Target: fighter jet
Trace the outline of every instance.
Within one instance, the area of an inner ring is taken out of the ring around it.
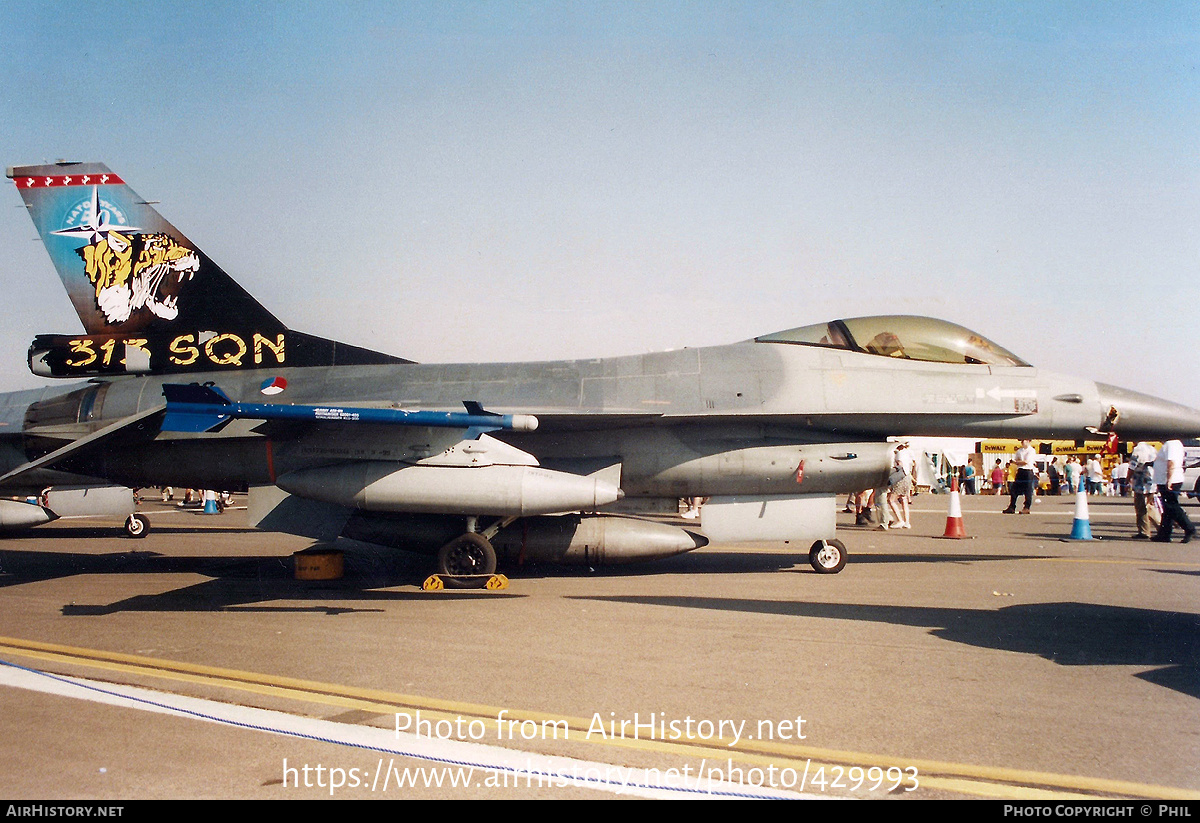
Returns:
[[[252,520],[259,526],[329,540],[340,536],[436,555],[439,570],[448,575],[491,574],[499,560],[598,564],[662,558],[712,542],[777,542],[795,546],[819,573],[840,572],[848,554],[836,535],[836,495],[884,485],[894,457],[889,435],[1080,438],[1111,432],[1127,439],[1200,435],[1200,411],[1115,387],[1041,370],[980,335],[947,321],[911,316],[859,317],[800,327],[726,345],[599,359],[529,363],[423,364],[289,330],[105,165],[61,164],[8,168],[79,315],[85,332],[36,336],[28,353],[33,374],[87,382],[0,397],[2,486],[41,485],[54,478],[249,491]],[[682,497],[706,497],[699,533],[640,515],[675,512]]]

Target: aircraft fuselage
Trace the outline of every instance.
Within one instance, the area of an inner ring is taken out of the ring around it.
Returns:
[[[1082,438],[1104,422],[1111,398],[1094,382],[1027,367],[929,363],[807,346],[751,342],[625,357],[537,363],[391,365],[258,370],[188,375],[188,382],[213,382],[234,399],[259,402],[461,410],[463,401],[476,401],[491,412],[538,415],[538,431],[496,435],[548,464],[584,470],[619,461],[622,487],[628,496],[666,497],[695,495],[842,492],[876,485],[888,462],[882,439],[898,435]],[[272,477],[300,468],[349,460],[420,460],[447,446],[426,428],[349,426],[335,436],[327,430],[272,441],[248,421],[238,421],[217,435],[169,433],[97,458],[83,469],[129,484],[232,488],[271,483]],[[163,403],[162,384],[181,380],[170,376],[144,376],[5,397],[5,430],[20,431],[32,451],[44,452],[55,439],[69,440]],[[1193,427],[1192,410],[1155,400],[1160,417],[1175,413],[1177,426]],[[286,390],[266,399],[258,389],[270,377],[284,377]],[[796,483],[799,460],[828,463],[823,471],[814,466]],[[1128,415],[1123,431],[1139,437],[1144,424]],[[37,398],[42,414],[27,414],[28,402]],[[1162,437],[1164,420],[1144,421]],[[845,459],[847,444],[856,444],[857,459]],[[29,456],[9,447],[8,462]],[[1134,394],[1141,406],[1154,399]]]

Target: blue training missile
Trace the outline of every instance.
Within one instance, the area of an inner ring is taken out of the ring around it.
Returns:
[[[162,389],[166,402],[166,413],[161,425],[163,431],[200,433],[218,430],[234,419],[276,420],[313,423],[330,422],[456,428],[468,430],[468,439],[474,439],[484,432],[501,430],[534,431],[538,425],[537,418],[531,415],[503,415],[487,412],[477,402],[464,401],[467,412],[413,411],[399,409],[306,405],[243,403],[235,402],[217,387],[194,384],[164,384]]]

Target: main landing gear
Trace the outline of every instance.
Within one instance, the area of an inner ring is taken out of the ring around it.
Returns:
[[[457,577],[464,576],[490,575],[495,572],[497,564],[496,554],[489,540],[478,533],[468,532],[451,541],[439,549],[437,559],[438,574]]]
[[[435,590],[443,588],[469,589],[476,588],[498,589],[507,587],[507,578],[496,574],[497,556],[489,539],[517,518],[501,518],[481,532],[477,530],[477,518],[468,516],[466,532],[441,547],[437,554],[437,572],[425,581],[423,588],[427,590]]]

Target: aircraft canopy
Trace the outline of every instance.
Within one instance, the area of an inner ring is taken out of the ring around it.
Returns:
[[[917,316],[875,316],[840,320],[787,330],[755,338],[755,342],[811,345],[927,362],[1008,366],[1030,366],[1025,361],[979,334],[947,321]]]

